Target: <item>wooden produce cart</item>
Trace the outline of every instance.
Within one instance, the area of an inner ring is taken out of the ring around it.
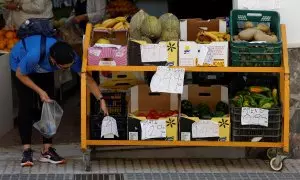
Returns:
[[[89,135],[89,125],[88,118],[90,110],[89,104],[90,98],[90,93],[87,88],[86,74],[95,71],[156,71],[157,67],[155,66],[88,66],[88,61],[87,57],[89,48],[91,44],[92,29],[92,25],[88,23],[86,30],[83,53],[83,60],[81,80],[81,148],[83,152],[83,158],[85,170],[90,171],[90,161],[91,147],[96,146],[177,146],[175,147],[183,146],[187,147],[188,146],[231,147],[251,147],[268,148],[268,156],[270,159],[270,165],[272,169],[278,171],[282,169],[283,165],[283,160],[288,157],[286,155],[289,151],[290,117],[289,113],[290,89],[288,55],[286,32],[286,27],[283,23],[281,26],[281,31],[283,47],[282,67],[182,67],[188,72],[239,72],[243,73],[247,72],[254,73],[278,73],[280,76],[280,88],[282,107],[283,120],[282,123],[282,137],[280,142],[235,142],[227,141],[229,142],[213,141],[159,141],[153,140],[149,141],[113,140],[90,140]]]

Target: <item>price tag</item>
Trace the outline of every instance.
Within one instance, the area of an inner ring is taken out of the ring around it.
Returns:
[[[142,135],[141,139],[143,140],[157,138],[166,138],[166,121],[164,120],[145,120],[140,122],[141,126]]]
[[[219,127],[218,123],[214,122],[210,120],[201,120],[197,122],[194,122],[192,125],[192,137],[195,138],[202,138],[215,137],[219,137]]]
[[[158,66],[160,67],[157,67],[157,70],[153,77],[152,77],[150,85],[150,88],[152,92],[159,92],[172,93],[181,94],[183,93],[184,77],[185,73],[185,69],[183,68],[171,68],[162,66]]]
[[[265,109],[258,108],[254,108],[244,107],[242,108],[241,119],[241,124],[244,125],[258,125],[268,127],[268,116],[269,111]]]
[[[118,133],[117,124],[116,120],[113,117],[108,116],[104,117],[104,118],[102,122],[101,129],[101,137],[110,138],[114,136],[114,135],[118,137],[119,137]]]

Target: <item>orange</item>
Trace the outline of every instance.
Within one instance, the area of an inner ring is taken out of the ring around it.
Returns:
[[[1,31],[0,29],[0,36],[4,36],[6,32],[6,31],[2,29]]]
[[[16,36],[15,32],[9,31],[5,34],[5,37],[8,39],[12,39],[16,37]]]
[[[0,41],[0,48],[1,50],[5,49],[6,45],[7,44],[3,41]]]
[[[3,51],[10,52],[10,49],[6,48],[2,50],[5,50]]]
[[[12,49],[14,47],[14,43],[12,42],[8,42],[7,47],[8,49]]]

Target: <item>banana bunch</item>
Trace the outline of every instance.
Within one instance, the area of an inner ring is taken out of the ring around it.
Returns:
[[[94,29],[111,30],[128,30],[130,26],[128,22],[126,21],[126,17],[119,17],[112,19],[108,19],[104,21],[100,24],[96,24],[94,27]]]
[[[198,32],[196,42],[199,43],[204,44],[212,42],[219,42],[230,41],[230,35],[226,33],[223,33],[215,31],[206,31],[202,30]]]

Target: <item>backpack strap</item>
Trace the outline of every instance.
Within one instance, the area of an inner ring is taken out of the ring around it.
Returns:
[[[41,34],[40,49],[40,57],[38,62],[40,62],[45,58],[46,54],[46,41],[47,37],[42,35]],[[20,41],[22,41],[22,44],[25,50],[26,51],[27,51],[26,42],[25,43],[25,38],[24,38]]]
[[[39,62],[40,62],[45,58],[46,54],[46,38],[47,40],[46,36],[41,35],[40,50],[40,57]]]

